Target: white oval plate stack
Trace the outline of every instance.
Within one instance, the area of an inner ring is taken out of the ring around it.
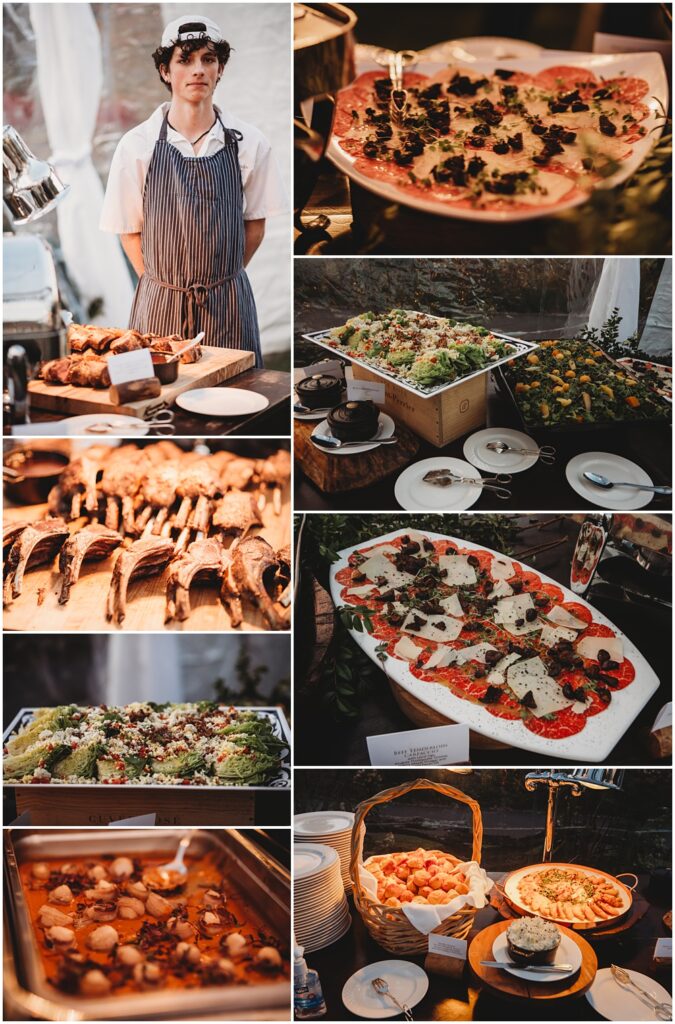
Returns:
[[[342,811],[320,811],[294,815],[294,827],[293,834],[295,843],[319,843],[335,849],[340,859],[341,873],[344,889],[350,891],[352,884],[349,869],[354,812]]]
[[[351,924],[351,918],[342,880],[340,866],[340,858],[336,850],[324,845],[312,843],[295,843],[293,856],[294,892],[294,922],[297,941],[308,954],[330,945],[346,934]]]

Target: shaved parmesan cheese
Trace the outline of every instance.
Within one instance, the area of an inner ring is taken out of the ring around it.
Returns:
[[[514,623],[520,619],[525,619],[527,610],[534,608],[534,604],[530,594],[521,594],[504,598],[498,601],[495,611],[494,618],[494,622],[502,624]]]
[[[372,550],[372,554],[388,554],[386,553],[398,554],[400,553],[400,549],[394,545],[387,543],[382,544],[374,546]]]
[[[535,620],[532,622],[525,621],[522,625],[518,626],[513,623],[506,623],[502,624],[502,628],[506,630],[510,635],[517,637],[524,636],[539,630],[542,628],[542,624],[539,620]]]
[[[562,607],[557,605],[546,614],[546,618],[555,624],[566,628],[579,631],[585,629],[587,624]]]
[[[490,598],[500,598],[510,596],[514,594],[512,587],[507,582],[500,580],[494,587],[490,594]]]
[[[430,616],[419,629],[409,629],[410,625],[416,617],[421,618],[418,612],[411,612],[403,623],[402,631],[414,633],[414,635],[442,643],[454,640],[458,637],[462,629],[462,623],[452,616]],[[439,623],[443,624],[442,628],[437,628]]]
[[[506,682],[506,671],[509,666],[512,665],[521,658],[521,654],[511,653],[502,658],[494,667],[487,676],[487,684],[501,686]]]
[[[545,625],[542,630],[540,640],[546,647],[552,647],[561,640],[575,641],[577,635],[575,631],[567,628],[556,626]]]
[[[465,614],[458,596],[457,594],[452,594],[450,596],[440,600],[439,603],[449,615],[456,617],[463,617]]]
[[[423,668],[428,669],[446,667],[454,662],[453,656],[456,652],[449,648],[445,647],[438,647],[432,654]]]
[[[415,530],[410,530],[401,536],[405,536],[409,537],[410,542],[417,543],[423,548],[425,542],[430,542],[430,539],[423,533],[419,531]]]
[[[437,648],[426,663],[425,668],[446,667],[453,664],[462,665],[472,660],[485,664],[485,656],[488,650],[497,650],[494,646],[488,643],[481,643],[458,649],[453,649],[446,647]]]
[[[402,636],[394,648],[393,653],[398,657],[409,661],[416,660],[421,653],[421,648],[414,644],[412,640],[406,636]]]
[[[347,591],[349,596],[365,596],[378,589],[375,585],[371,584],[366,584],[359,586],[355,587]]]
[[[379,553],[370,557],[358,567],[360,572],[364,573],[369,579],[374,580],[381,576],[385,577],[390,585],[395,586],[402,586],[411,584],[415,578],[412,574],[405,572],[401,572],[389,561],[385,555]]]
[[[490,568],[490,574],[494,580],[506,580],[510,578],[514,575],[514,567],[512,561],[500,555],[493,557]]]
[[[477,576],[475,568],[468,563],[468,556],[455,555],[451,556],[445,556],[439,557],[439,565],[442,570],[447,570],[447,575],[444,580],[447,584],[459,586],[472,584],[477,582]]]
[[[576,648],[579,654],[591,660],[597,660],[597,655],[599,650],[604,650],[608,652],[610,659],[619,663],[623,661],[623,642],[621,638],[617,637],[586,637],[579,641]]]
[[[522,700],[528,692],[532,693],[536,707],[529,709],[535,717],[541,717],[564,709],[576,703],[564,697],[561,686],[548,673],[545,666],[540,658],[529,658],[511,666],[507,671],[507,679],[508,685],[518,699]]]

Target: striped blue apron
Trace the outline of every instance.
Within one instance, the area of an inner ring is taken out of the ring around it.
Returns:
[[[137,287],[130,317],[130,327],[143,333],[179,334],[188,339],[205,330],[204,344],[256,352],[256,366],[262,366],[258,323],[253,293],[243,265],[244,245],[243,189],[238,154],[238,133],[223,126],[225,143],[222,149],[208,157],[185,157],[167,139],[168,113],[153,151],[144,186],[141,242],[144,270]]]

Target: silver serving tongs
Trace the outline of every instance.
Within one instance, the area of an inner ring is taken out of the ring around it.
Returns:
[[[417,52],[412,50],[392,51],[381,49],[375,52],[375,61],[388,69],[392,84],[392,89],[390,99],[390,115],[392,122],[399,128],[402,124],[408,103],[407,92],[404,87],[404,70],[413,66],[417,63],[419,56]]]
[[[485,490],[493,491],[502,501],[511,498],[511,492],[502,485],[511,483],[512,476],[501,474],[492,477],[482,478],[464,478],[448,469],[429,470],[423,477],[423,481],[434,486],[446,487],[459,483],[477,486]]]

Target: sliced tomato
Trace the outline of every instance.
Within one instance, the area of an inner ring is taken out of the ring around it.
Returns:
[[[618,77],[602,82],[603,86],[612,89],[613,93],[613,98],[629,104],[636,104],[649,92],[649,86],[646,80],[635,77]]]
[[[584,605],[582,605],[577,602],[570,601],[561,603],[561,607],[580,620],[589,625],[593,622],[591,611]]]
[[[597,82],[596,78],[589,70],[578,67],[561,65],[547,68],[538,73],[533,80],[540,87],[559,93],[572,90],[578,86]]]
[[[578,714],[569,708],[557,713],[553,719],[530,717],[524,720],[524,724],[527,729],[537,735],[550,739],[563,739],[581,732],[585,728],[587,714]]]

